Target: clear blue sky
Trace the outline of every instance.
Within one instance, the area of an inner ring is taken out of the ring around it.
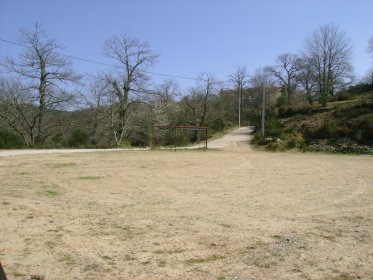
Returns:
[[[57,39],[65,48],[64,52],[70,55],[107,62],[102,53],[103,42],[113,34],[126,33],[151,44],[152,50],[160,55],[158,62],[151,71],[193,77],[204,71],[215,74],[218,78],[224,80],[239,65],[245,65],[252,74],[256,68],[273,64],[277,55],[286,52],[296,52],[301,48],[305,38],[321,25],[333,22],[343,29],[351,40],[354,48],[354,65],[356,76],[362,76],[373,63],[366,50],[369,38],[373,35],[373,0],[212,0],[47,0],[0,0],[0,38],[15,41],[20,27],[31,27],[34,22],[41,23],[51,37]],[[81,73],[93,73],[97,70],[103,70],[101,66],[73,60],[75,70]],[[8,55],[12,56],[20,52],[21,48],[0,42],[0,56]],[[193,82],[185,80],[179,80],[183,88],[190,86]],[[154,77],[156,82],[164,78]]]

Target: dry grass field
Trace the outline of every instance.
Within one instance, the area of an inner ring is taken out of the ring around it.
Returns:
[[[373,279],[373,157],[290,153],[265,153],[251,150],[246,143],[229,144],[227,149],[204,151],[152,151],[27,155],[0,157],[0,258],[9,279],[226,279]]]

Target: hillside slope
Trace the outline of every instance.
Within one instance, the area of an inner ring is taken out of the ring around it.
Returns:
[[[267,121],[267,137],[262,143],[270,150],[283,150],[296,148],[305,151],[321,151],[332,152],[355,153],[364,153],[373,154],[373,92],[366,93],[354,96],[352,100],[337,101],[329,103],[327,107],[323,108],[317,105],[311,106],[310,105],[294,106],[284,109],[278,111],[278,119]]]

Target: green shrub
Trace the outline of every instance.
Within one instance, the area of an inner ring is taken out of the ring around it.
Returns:
[[[88,134],[83,131],[79,129],[75,129],[77,130],[74,130],[68,139],[68,143],[69,147],[75,147],[73,148],[79,147],[83,147],[87,146],[89,139],[89,138]]]
[[[373,90],[373,85],[369,84],[362,83],[364,84],[359,84],[352,86],[349,87],[347,91],[348,93],[353,94],[358,94],[368,92]]]
[[[284,133],[284,125],[278,120],[274,118],[269,118],[265,123],[265,137],[273,137],[282,138]]]
[[[288,105],[288,96],[287,92],[283,92],[277,99],[277,102],[276,103],[277,107],[283,108]]]
[[[353,138],[354,140],[360,143],[364,143],[365,142],[364,139],[365,141],[364,137],[365,138],[362,130],[358,129],[360,130],[358,130],[354,133]]]
[[[350,137],[351,135],[351,131],[346,125],[335,122],[337,121],[331,120],[326,120],[323,125],[318,129],[312,131],[306,128],[304,130],[304,134],[305,138],[314,139],[328,139],[342,137]]]
[[[225,127],[225,125],[224,120],[220,117],[216,117],[218,118],[215,118],[212,122],[210,126],[211,129],[217,132],[223,131]]]
[[[25,145],[21,137],[20,136],[9,131],[4,129],[1,129],[0,132],[0,149],[6,149],[19,148],[23,148]]]
[[[286,150],[286,146],[284,142],[282,141],[278,141],[274,142],[271,142],[266,146],[266,150],[273,151],[284,151]]]
[[[333,97],[333,101],[342,101],[354,99],[356,95],[363,94],[369,92],[373,90],[373,85],[362,83],[364,84],[359,84],[351,86],[347,89],[345,89],[339,92]]]
[[[293,106],[286,108],[282,107],[278,109],[279,118],[286,118],[291,117],[297,115],[308,115],[312,114],[314,110],[311,106],[307,105],[308,106]],[[317,112],[317,109],[316,110]]]
[[[137,130],[132,132],[129,138],[130,144],[131,146],[136,147],[145,147],[149,145],[149,138],[145,131],[143,130]]]
[[[321,92],[321,93],[319,97],[319,103],[324,107],[326,107],[326,104],[331,101],[332,96],[328,93],[328,92],[325,91]]]
[[[286,143],[286,147],[289,149],[299,148],[303,148],[305,143],[304,144],[304,139],[300,136],[295,135],[291,135],[287,138]]]
[[[55,134],[52,138],[51,136],[51,141],[52,141],[55,148],[59,148],[63,147],[67,145],[66,140],[63,135],[62,133],[59,133]]]
[[[185,146],[189,144],[191,139],[186,135],[184,134],[182,130],[181,131],[177,131],[175,135],[175,130],[171,130],[165,137],[164,141],[164,145],[167,146]]]

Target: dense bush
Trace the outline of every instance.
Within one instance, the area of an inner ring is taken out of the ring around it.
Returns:
[[[7,149],[18,148],[22,148],[24,147],[24,143],[21,137],[20,136],[3,129],[1,129],[0,132],[0,149]]]
[[[255,144],[262,145],[266,145],[274,141],[280,140],[281,139],[285,137],[284,126],[279,120],[273,117],[270,117],[266,120],[265,125],[265,135],[264,139],[262,136],[261,127],[262,126],[258,125],[253,138],[253,143]],[[276,148],[272,149],[270,150],[276,150],[274,149]]]
[[[272,117],[268,119],[267,119],[265,123],[265,133],[266,137],[273,137],[282,138],[284,134],[284,125],[277,119]]]
[[[266,150],[271,151],[285,151],[287,149],[285,143],[281,142],[271,142],[266,145]]]
[[[356,121],[355,122],[353,128],[353,133],[352,138],[357,142],[363,144],[373,145],[373,123],[371,119],[372,118],[365,117],[367,118],[360,119]]]
[[[307,126],[303,127],[303,134],[305,138],[310,139],[326,139],[342,137],[348,137],[352,134],[351,133],[350,129],[346,126],[342,124],[340,124],[333,120],[325,120],[323,125],[322,126],[318,128],[313,130],[308,128]]]
[[[289,135],[286,140],[286,147],[289,149],[300,149],[304,147],[305,146],[305,142],[303,138],[301,136],[297,135]]]
[[[189,140],[186,136],[181,134],[176,134],[178,135],[170,135],[166,138],[165,142],[166,146],[184,146],[189,144]]]
[[[85,147],[87,146],[89,141],[89,137],[88,134],[83,131],[79,129],[75,129],[77,130],[74,130],[68,139],[68,143],[69,147],[77,148],[78,147]]]
[[[64,137],[62,133],[58,133],[54,135],[51,139],[52,143],[53,141],[54,148],[57,148],[66,147],[67,145],[66,139]]]
[[[131,133],[129,138],[130,144],[131,146],[138,147],[147,147],[149,144],[149,138],[145,130],[136,130]]]
[[[296,115],[309,115],[313,113],[318,110],[316,109],[314,109],[310,106],[302,106],[300,107],[292,106],[287,108],[281,107],[278,110],[279,118],[287,118]]]
[[[214,119],[210,125],[210,127],[213,131],[218,132],[220,132],[224,130],[225,126],[224,120],[220,117],[218,117]]]
[[[368,93],[366,92],[373,91],[373,85],[369,84],[356,84],[358,85],[351,86],[347,89],[339,92],[333,97],[333,101],[340,101],[349,100],[354,98],[354,95]]]

